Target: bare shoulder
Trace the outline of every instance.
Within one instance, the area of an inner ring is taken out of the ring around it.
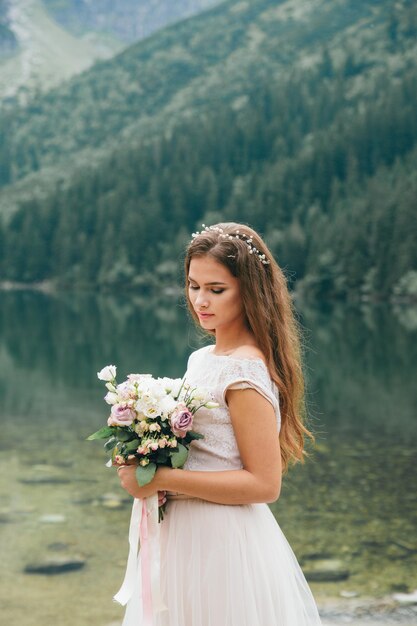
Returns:
[[[251,345],[242,345],[237,348],[230,356],[234,358],[243,359],[249,358],[250,359],[261,359],[265,364],[266,362],[265,357],[261,350],[255,346]]]

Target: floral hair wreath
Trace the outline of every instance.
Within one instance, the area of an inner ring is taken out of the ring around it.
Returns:
[[[266,258],[265,254],[263,254],[252,244],[253,238],[243,233],[238,230],[233,234],[225,233],[221,227],[215,226],[207,226],[204,224],[202,224],[202,231],[198,231],[192,234],[192,238],[194,239],[200,235],[211,231],[218,232],[220,237],[231,240],[235,239],[239,239],[244,240],[248,248],[249,254],[256,254],[260,260],[264,265],[270,264],[270,261]]]

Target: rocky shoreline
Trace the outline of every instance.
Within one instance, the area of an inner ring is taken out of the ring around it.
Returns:
[[[374,626],[378,625],[393,626],[399,624],[406,626],[415,626],[417,622],[417,590],[410,594],[394,594],[378,598],[353,598],[348,600],[341,598],[330,599],[319,602],[320,615],[323,621],[323,626],[336,626],[340,624],[351,624],[351,626]]]

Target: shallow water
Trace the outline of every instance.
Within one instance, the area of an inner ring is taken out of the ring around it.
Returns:
[[[65,294],[49,296],[27,292],[1,293],[0,310],[0,408],[1,412],[0,465],[0,537],[1,546],[0,583],[3,622],[23,626],[79,625],[108,626],[119,621],[123,610],[110,599],[122,581],[126,559],[130,501],[120,489],[114,471],[104,467],[106,458],[100,442],[85,442],[85,436],[100,426],[106,418],[103,387],[94,374],[107,363],[119,364],[119,380],[132,371],[181,377],[189,353],[200,345],[182,305],[175,300],[153,301],[135,298]],[[299,315],[306,330],[306,369],[310,425],[316,435],[316,445],[305,465],[295,468],[285,479],[281,497],[271,508],[306,572],[321,560],[338,559],[349,576],[340,582],[310,583],[320,604],[342,593],[376,597],[417,588],[416,499],[417,491],[414,454],[416,439],[416,399],[415,376],[417,356],[415,313],[383,307],[359,311],[340,306],[327,311],[302,310]],[[54,576],[26,574],[23,568],[41,558],[70,554],[86,559],[84,569]]]

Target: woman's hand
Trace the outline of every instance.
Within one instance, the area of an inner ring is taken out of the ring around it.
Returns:
[[[152,481],[145,486],[141,487],[137,481],[136,474],[137,460],[133,460],[117,466],[117,472],[122,488],[135,498],[146,498],[158,492],[163,492],[168,488],[166,484],[166,479],[168,475],[172,470],[170,467],[159,466]],[[161,497],[158,493],[159,500],[162,500],[165,495],[164,493]]]

